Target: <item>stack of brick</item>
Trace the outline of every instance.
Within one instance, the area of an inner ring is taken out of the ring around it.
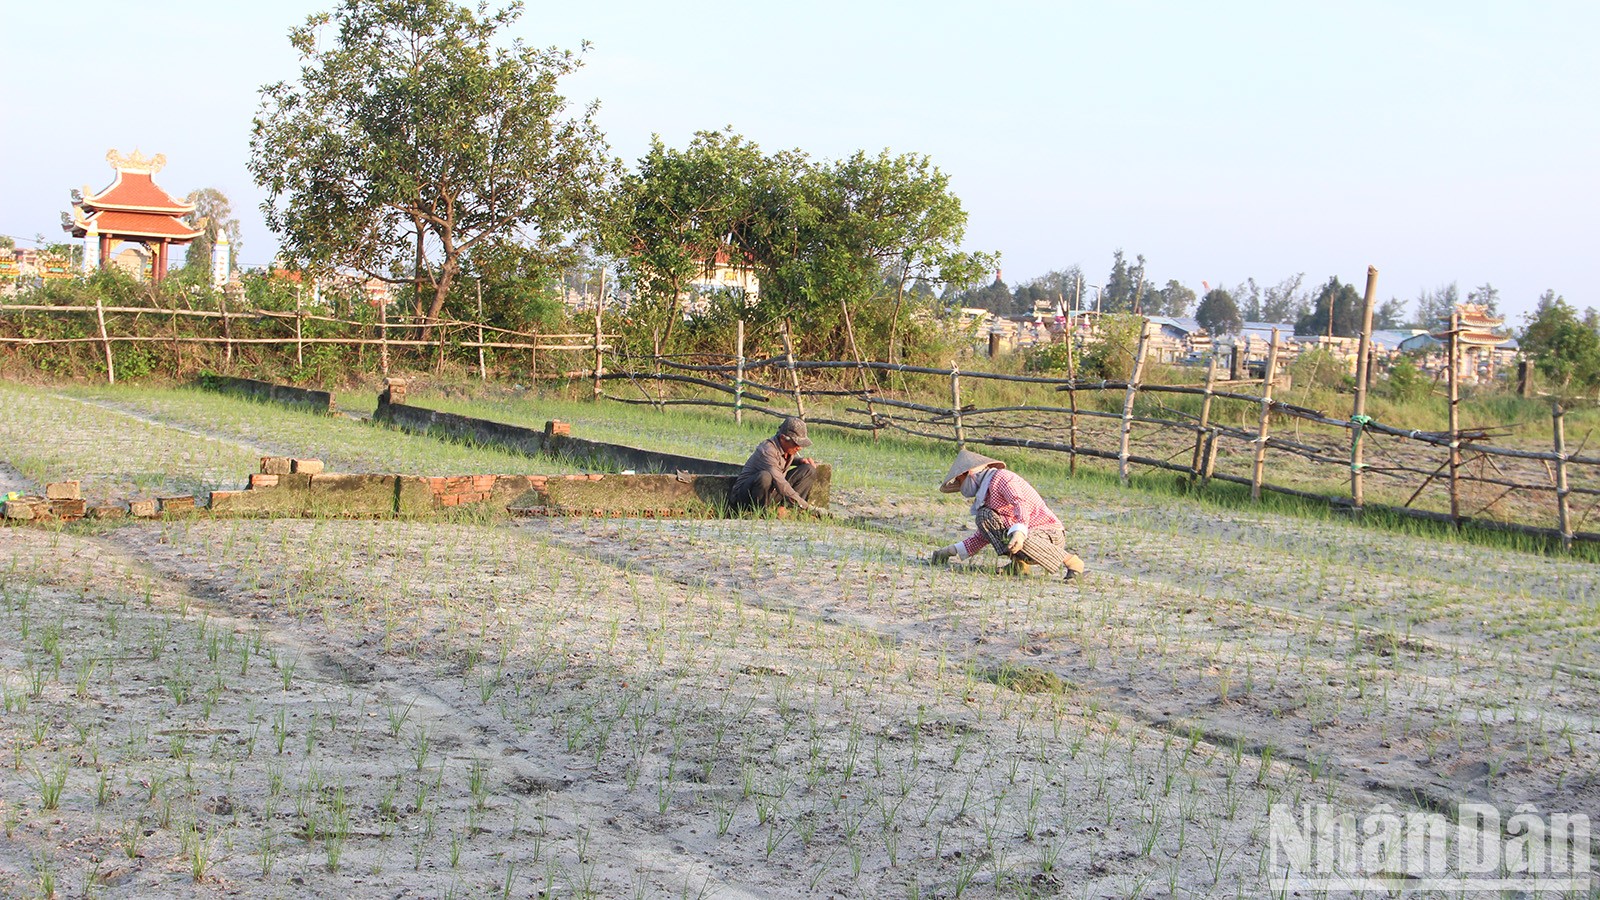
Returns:
[[[24,496],[6,500],[3,509],[3,518],[24,521],[73,521],[84,518],[87,511],[86,504],[81,495],[80,481],[65,481],[47,484],[44,496]]]

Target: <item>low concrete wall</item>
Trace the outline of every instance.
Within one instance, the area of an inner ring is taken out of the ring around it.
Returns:
[[[450,439],[509,449],[531,457],[545,455],[576,462],[588,467],[667,473],[682,472],[699,475],[738,475],[742,465],[661,452],[573,437],[548,424],[544,431],[448,413],[391,401],[387,393],[380,396],[374,419],[412,433],[429,434]]]
[[[304,408],[332,415],[336,410],[336,404],[330,392],[300,388],[249,379],[215,375],[201,375],[196,382],[205,389],[249,398],[262,402],[268,402]]]
[[[209,512],[221,516],[314,516],[373,518],[431,515],[461,506],[486,505],[521,515],[705,516],[719,514],[724,507],[733,476],[677,474],[615,475],[476,475],[437,477],[294,472],[284,473],[284,469],[316,469],[315,461],[265,458],[245,491],[212,491]],[[832,468],[821,464],[811,500],[816,506],[828,507]]]

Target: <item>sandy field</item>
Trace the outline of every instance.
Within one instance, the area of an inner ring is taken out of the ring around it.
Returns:
[[[928,552],[964,533],[966,507],[924,485],[868,486],[840,472],[833,520],[464,519],[430,521],[188,520],[0,529],[0,894],[9,897],[1274,897],[1273,810],[1453,812],[1467,801],[1600,817],[1600,593],[1592,564],[1093,486],[1047,493],[1092,572],[1079,582],[995,576],[992,555],[955,568],[929,567]],[[435,472],[504,471],[508,461],[385,431],[373,442],[358,424],[209,422],[136,396],[115,404],[6,385],[0,394],[0,490],[36,491],[46,479],[81,477],[89,497],[239,483],[259,454],[318,455],[344,471],[435,467]],[[1399,880],[1385,895],[1435,896]]]

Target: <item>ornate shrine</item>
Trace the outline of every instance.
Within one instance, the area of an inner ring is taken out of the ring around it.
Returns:
[[[86,186],[73,192],[73,211],[63,217],[63,229],[74,236],[85,240],[83,264],[85,272],[106,268],[117,246],[125,242],[142,244],[149,252],[151,281],[159,282],[167,275],[171,247],[186,245],[203,234],[203,230],[190,227],[181,217],[194,211],[194,205],[176,200],[153,182],[153,176],[165,166],[166,158],[162,153],[148,158],[137,151],[127,157],[113,149],[105,157],[116,173],[114,181],[102,191],[93,192]]]

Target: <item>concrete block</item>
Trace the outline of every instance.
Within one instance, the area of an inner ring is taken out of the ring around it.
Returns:
[[[136,499],[129,502],[129,511],[132,516],[139,518],[154,518],[159,511],[156,499]]]
[[[430,478],[399,476],[397,480],[394,506],[395,512],[402,516],[418,516],[427,515],[433,512],[435,503],[435,493]]]
[[[300,473],[314,475],[323,473],[324,469],[324,465],[322,461],[318,459],[291,459],[291,469],[292,473]]]
[[[73,480],[46,484],[45,497],[51,500],[81,500],[80,481]]]
[[[292,461],[286,457],[262,457],[260,470],[262,474],[285,475],[292,473]]]

